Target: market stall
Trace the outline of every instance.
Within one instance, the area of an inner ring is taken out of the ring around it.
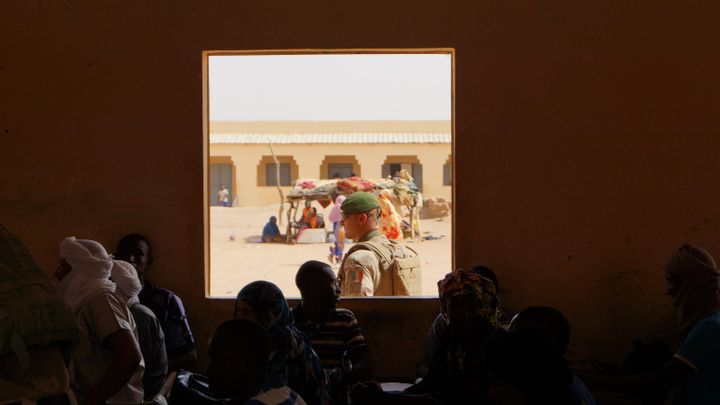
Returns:
[[[399,173],[398,177],[376,180],[357,177],[325,180],[307,179],[299,179],[296,183],[294,189],[285,197],[288,205],[286,240],[289,244],[294,238],[293,224],[297,224],[297,217],[300,207],[307,201],[316,201],[324,208],[332,204],[336,197],[340,195],[348,195],[358,191],[371,192],[377,194],[381,205],[381,217],[379,227],[389,239],[397,240],[406,238],[422,240],[418,221],[420,194],[412,178],[404,170]]]

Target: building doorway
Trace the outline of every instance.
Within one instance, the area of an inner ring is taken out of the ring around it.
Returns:
[[[222,186],[225,186],[229,192],[229,204],[231,207],[234,200],[235,193],[233,181],[233,163],[210,163],[210,177],[209,198],[208,200],[212,206],[222,205],[218,201],[218,194]]]

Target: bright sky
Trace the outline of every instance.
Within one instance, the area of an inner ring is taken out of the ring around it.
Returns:
[[[357,54],[353,55],[256,55],[209,56],[210,121],[228,120],[449,120],[451,116],[451,56],[447,54]]]

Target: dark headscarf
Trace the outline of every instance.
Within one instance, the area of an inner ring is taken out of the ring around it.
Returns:
[[[720,272],[714,259],[706,250],[692,244],[686,244],[675,250],[663,267],[667,273],[681,284],[673,304],[678,308],[678,320],[680,336],[684,338],[688,335],[697,322],[707,317],[720,308]]]
[[[258,322],[266,331],[270,340],[271,352],[267,367],[267,374],[268,384],[273,387],[286,385],[297,392],[309,404],[320,404],[324,405],[329,403],[328,384],[327,377],[319,359],[301,332],[296,328],[290,311],[282,291],[275,284],[265,281],[256,281],[247,285],[238,293],[236,301],[244,301],[252,308]]]
[[[263,238],[267,237],[265,236],[274,237],[280,234],[280,232],[276,222],[276,218],[275,216],[271,216],[268,222],[264,227],[262,233],[262,238]]]

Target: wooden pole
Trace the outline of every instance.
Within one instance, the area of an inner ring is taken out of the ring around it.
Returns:
[[[283,215],[284,205],[285,201],[283,192],[280,185],[280,163],[277,158],[275,154],[272,146],[271,141],[268,140],[268,145],[275,163],[276,173],[276,184],[280,199],[280,204],[278,216],[278,222],[283,220]],[[282,225],[282,222],[280,222],[279,225]]]

